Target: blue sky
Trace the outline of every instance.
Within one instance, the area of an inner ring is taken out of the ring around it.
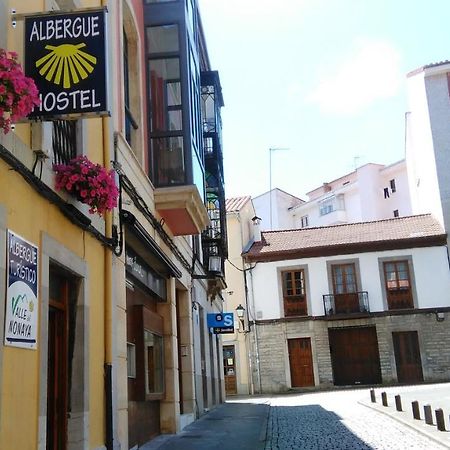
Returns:
[[[450,0],[199,0],[208,49],[213,69],[219,70],[225,102],[222,112],[224,145],[226,196],[259,195],[269,189],[269,147],[286,147],[290,150],[272,152],[272,185],[304,198],[307,191],[353,170],[355,166],[371,162],[389,164],[404,158],[404,115],[407,110],[406,73],[428,63],[450,59]]]

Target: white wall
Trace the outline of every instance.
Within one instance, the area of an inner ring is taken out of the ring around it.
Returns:
[[[380,218],[392,218],[394,209],[399,211],[399,216],[408,216],[412,214],[411,201],[409,191],[408,177],[406,165],[406,161],[403,160],[379,171],[379,183],[381,191],[380,190],[379,201],[380,205],[379,209],[380,213]],[[390,180],[395,179],[396,191],[392,193],[390,186]],[[389,198],[384,199],[384,188],[388,188],[389,192]]]
[[[292,210],[294,228],[301,228],[301,217],[307,215],[309,219],[309,227],[326,226],[344,223],[350,223],[385,219],[394,217],[393,211],[398,210],[400,216],[412,215],[407,173],[406,162],[403,160],[386,167],[378,164],[367,164],[357,169],[348,180],[344,177],[331,183],[332,191],[326,192],[321,189],[313,191],[314,195],[312,200],[297,207]],[[320,201],[332,195],[338,196],[344,194],[345,211],[338,211],[320,216]],[[389,183],[391,179],[395,179],[396,187],[396,192],[392,194]],[[384,197],[384,187],[389,187],[389,198]]]
[[[298,198],[278,189],[272,189],[271,193],[267,192],[259,196],[252,199],[256,215],[261,218],[261,231],[273,230],[290,229],[295,227],[293,217],[290,208],[297,204],[300,200]],[[271,224],[270,215],[272,215],[272,226]],[[270,198],[272,198],[272,205],[270,205]],[[270,209],[272,209],[272,214],[270,214]]]
[[[422,248],[376,252],[326,257],[321,257],[263,263],[258,263],[253,270],[253,283],[256,311],[258,319],[274,319],[282,317],[282,296],[280,270],[307,265],[307,295],[309,315],[318,316],[324,315],[322,295],[332,293],[332,286],[329,286],[327,271],[327,261],[358,259],[361,279],[360,291],[367,291],[369,296],[370,312],[383,311],[383,295],[384,285],[382,284],[379,263],[379,258],[394,257],[401,259],[412,257],[413,273],[419,308],[450,306],[450,273],[446,247],[428,247]]]
[[[437,177],[439,186],[440,200],[443,216],[445,230],[450,230],[450,107],[449,90],[447,76],[447,72],[450,72],[450,64],[446,66],[446,71],[425,78],[428,103],[433,143]]]
[[[413,214],[430,213],[444,225],[436,167],[427,97],[425,87],[424,71],[409,77],[407,81],[408,90],[409,110],[407,121],[407,130],[406,155],[409,178],[409,184]]]

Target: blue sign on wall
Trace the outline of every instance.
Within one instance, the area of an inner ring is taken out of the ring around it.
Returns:
[[[38,316],[39,307],[38,300],[38,247],[24,239],[8,229],[8,262],[5,325],[5,345],[33,349],[37,349],[37,338]]]
[[[207,324],[209,329],[215,334],[219,334],[234,333],[234,320],[233,313],[207,313]]]

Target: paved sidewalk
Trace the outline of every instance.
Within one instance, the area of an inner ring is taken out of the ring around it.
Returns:
[[[450,448],[450,383],[442,383],[438,384],[414,385],[409,386],[381,387],[375,389],[376,399],[376,404],[370,402],[370,391],[368,387],[366,396],[359,403],[381,413],[385,414],[394,419],[424,435],[443,446]],[[447,431],[443,432],[437,430],[435,418],[435,410],[439,408],[443,409],[445,424]],[[423,405],[430,404],[433,415],[433,421],[434,425],[425,425]],[[416,420],[413,418],[411,401],[418,401],[421,420]],[[400,394],[403,412],[397,411],[395,405],[395,396]],[[381,392],[387,392],[388,407],[382,407]]]
[[[258,403],[252,399],[252,403],[246,403],[245,400],[230,401],[217,407],[203,416],[198,420],[188,426],[180,433],[176,435],[161,435],[140,448],[140,450],[258,450],[264,449],[269,408],[269,404],[265,404],[263,399]]]

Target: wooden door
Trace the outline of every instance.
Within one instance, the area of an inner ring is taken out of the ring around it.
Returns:
[[[69,285],[68,280],[59,275],[51,274],[50,279],[50,297],[48,328],[48,356],[47,389],[47,439],[46,450],[66,450],[67,444],[68,387],[68,322],[67,318],[68,312],[68,291]]]
[[[395,355],[398,382],[403,383],[408,383],[423,382],[423,377],[420,350],[417,331],[410,331],[408,332],[393,332],[394,353]]]
[[[357,293],[358,289],[357,285],[356,276],[355,264],[352,263],[348,264],[332,265],[333,290],[334,296],[336,313],[347,313],[358,312],[360,311],[358,294]]]
[[[291,380],[291,387],[301,387],[314,386],[313,362],[312,359],[311,342],[310,338],[300,338],[296,339],[288,339],[288,346]]]
[[[226,395],[233,395],[237,394],[236,364],[235,359],[235,349],[233,345],[229,346],[223,346],[223,361],[224,373],[225,387]]]
[[[381,372],[378,345],[375,327],[357,327],[353,328],[341,328],[329,329],[329,338],[333,372],[334,385],[376,384],[381,383]]]

